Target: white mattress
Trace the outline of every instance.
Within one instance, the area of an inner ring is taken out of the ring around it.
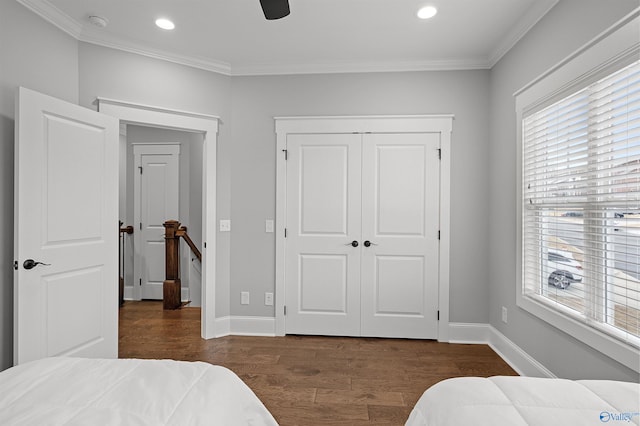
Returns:
[[[165,360],[139,360],[135,359],[105,360],[68,358],[49,358],[13,367],[0,373],[0,425],[128,425],[277,425],[273,417],[250,389],[232,372],[226,368],[199,362],[185,362]]]
[[[421,397],[406,422],[406,426],[458,426],[463,425],[486,426],[527,426],[552,426],[620,424],[640,424],[640,384],[610,381],[586,380],[575,381],[559,379],[520,377],[494,377],[488,378],[466,377],[445,380],[429,388]]]

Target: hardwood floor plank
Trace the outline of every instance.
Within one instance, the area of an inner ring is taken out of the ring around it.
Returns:
[[[342,404],[355,405],[370,405],[393,406],[404,406],[404,404],[401,392],[376,391],[368,390],[346,390],[324,389],[319,389],[316,395],[315,402],[320,403]]]
[[[163,311],[161,302],[127,302],[120,310],[119,335],[119,358],[154,358],[199,361],[225,366],[235,372],[258,396],[282,426],[367,426],[374,425],[402,426],[416,402],[426,389],[441,380],[465,375],[484,376],[517,374],[487,345],[451,344],[420,340],[311,336],[260,337],[246,336],[228,336],[204,341],[200,336],[200,309],[189,307],[174,311]]]

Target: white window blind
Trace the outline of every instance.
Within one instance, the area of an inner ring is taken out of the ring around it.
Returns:
[[[543,109],[525,114],[522,120],[523,149],[522,153],[523,213],[522,239],[523,245],[523,295],[634,346],[640,346],[640,60],[609,75]]]

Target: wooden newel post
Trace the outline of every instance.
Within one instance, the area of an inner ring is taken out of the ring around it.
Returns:
[[[166,278],[163,284],[163,309],[168,310],[178,309],[181,305],[181,283],[179,275],[179,237],[176,233],[180,225],[178,221],[172,220],[164,222],[165,232],[165,240],[166,258],[165,262],[166,268]]]

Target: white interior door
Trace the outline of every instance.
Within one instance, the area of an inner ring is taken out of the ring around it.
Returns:
[[[360,242],[360,205],[361,151],[360,135],[346,134],[328,135],[291,135],[288,141],[287,152],[287,231],[286,298],[287,313],[286,332],[292,334],[359,335],[360,329],[360,290],[359,286],[360,264],[360,247],[351,246],[352,241]]]
[[[365,336],[437,339],[438,335],[437,311],[438,307],[438,251],[440,167],[439,155],[440,133],[407,133],[403,134],[363,134],[363,166],[362,189],[363,196],[361,293],[362,297],[362,325],[361,334]]]
[[[163,283],[165,279],[165,257],[164,222],[168,220],[179,220],[179,163],[180,145],[166,144],[134,144],[135,165],[134,200],[134,220],[138,222],[139,231],[135,240],[135,255],[134,276],[138,277],[138,299],[146,299],[163,300]]]
[[[49,356],[79,356],[117,358],[118,260],[118,119],[26,89],[19,88],[16,113],[15,177],[15,234],[14,315],[14,363],[18,364]],[[28,259],[41,263],[32,268]]]

